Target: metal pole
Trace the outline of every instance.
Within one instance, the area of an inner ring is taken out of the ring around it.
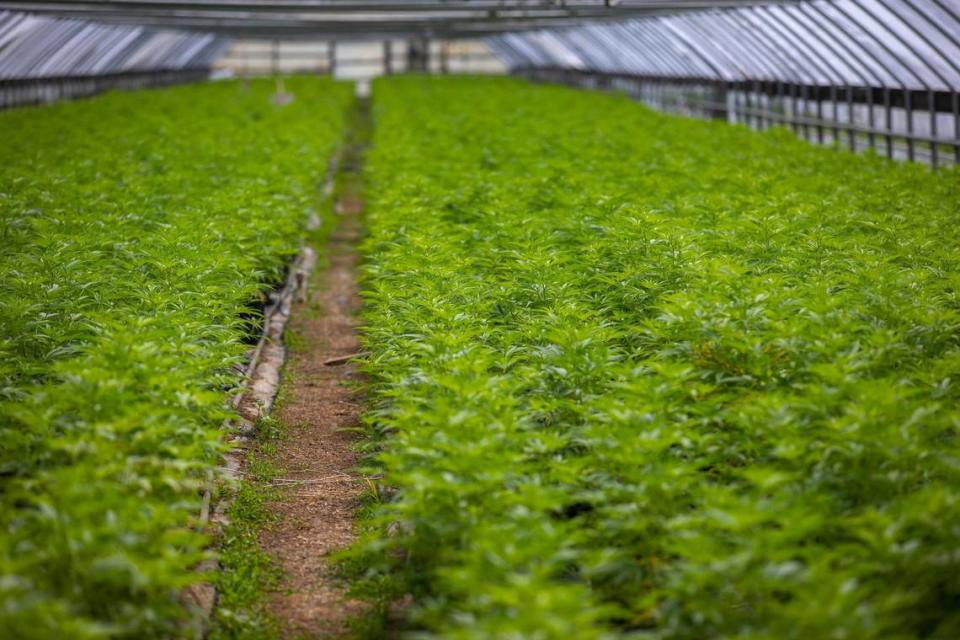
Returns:
[[[928,94],[928,98],[929,102],[928,107],[930,115],[930,125],[931,151],[931,162],[934,169],[938,167],[938,155],[937,130],[937,120],[936,99],[935,92],[931,90]]]
[[[848,123],[850,126],[848,133],[849,144],[851,152],[856,152],[856,135],[853,127],[855,126],[854,115],[854,106],[852,88],[849,86],[845,88],[846,92],[848,113]]]
[[[908,153],[908,158],[911,162],[915,160],[915,144],[913,136],[914,130],[912,102],[912,91],[908,89],[904,91],[905,111],[907,122],[907,131],[908,135],[907,139]]]
[[[823,108],[819,86],[816,90],[816,98],[817,130],[817,139],[819,144],[823,144],[824,140],[823,117]],[[835,85],[831,85],[830,88],[831,94],[831,98],[834,104],[834,109],[836,104],[835,95]]]
[[[830,87],[830,97],[832,105],[833,135],[833,143],[835,146],[839,144],[839,137],[840,131],[838,126],[839,124],[839,102],[838,87],[834,85]]]
[[[892,131],[892,111],[890,91],[889,87],[883,87],[885,117],[886,141],[887,157],[891,159],[893,158],[893,141],[891,133]]]
[[[960,92],[954,91],[952,94],[952,105],[954,128],[954,142],[955,162],[960,164]]]

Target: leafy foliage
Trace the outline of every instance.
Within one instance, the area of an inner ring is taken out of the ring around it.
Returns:
[[[257,443],[245,453],[244,476],[239,482],[228,513],[229,523],[223,533],[219,548],[220,569],[216,575],[217,603],[213,623],[207,637],[211,640],[274,640],[280,635],[277,625],[267,606],[267,594],[277,589],[282,578],[282,570],[277,561],[260,544],[259,534],[276,520],[276,516],[268,507],[269,503],[282,497],[273,483],[283,470],[274,463],[278,442],[286,436],[286,425],[269,415],[261,419],[257,427]]]
[[[187,633],[178,591],[198,577],[190,568],[203,557],[206,538],[193,528],[200,509],[200,486],[213,480],[223,440],[217,426],[228,415],[225,392],[237,384],[248,336],[259,320],[257,305],[295,250],[351,98],[349,86],[302,77],[288,83],[297,100],[284,108],[271,104],[272,82],[258,81],[248,88],[232,82],[107,95],[90,101],[0,113],[0,274],[0,429],[0,512],[5,525],[0,537],[0,629],[15,638],[168,637]]]
[[[386,436],[377,461],[396,493],[376,510],[367,538],[354,553],[366,569],[366,587],[386,599],[413,593],[410,623],[428,638],[597,638],[623,634],[638,638],[960,638],[960,465],[958,461],[960,338],[960,181],[958,175],[805,145],[784,131],[765,132],[656,114],[626,99],[499,79],[394,78],[375,84],[375,137],[368,163],[370,236],[365,243],[366,341],[376,404],[368,417],[373,432]]]

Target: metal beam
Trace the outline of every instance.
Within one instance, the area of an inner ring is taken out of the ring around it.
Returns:
[[[344,0],[289,0],[278,2],[265,2],[244,0],[28,0],[13,0],[0,3],[2,7],[34,11],[48,10],[53,11],[111,10],[128,14],[139,10],[173,11],[217,11],[247,13],[293,13],[298,14],[348,11],[387,10],[408,11],[431,10],[492,10],[496,11],[521,9],[573,11],[583,9],[604,10],[612,14],[620,12],[643,11],[673,12],[681,10],[745,6],[773,3],[777,0],[622,0],[618,2],[603,0]]]

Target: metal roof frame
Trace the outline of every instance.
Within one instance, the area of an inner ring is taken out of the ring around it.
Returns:
[[[260,2],[253,0],[0,0],[0,9],[113,23],[275,38],[324,37],[395,34],[453,36],[573,25],[592,20],[605,20],[720,7],[735,7],[774,2],[788,2],[797,0],[281,0],[277,2]]]
[[[0,80],[81,77],[162,70],[173,71],[207,68],[227,45],[227,41],[210,34],[204,34],[150,30],[139,26],[123,26],[43,17],[0,10]]]
[[[601,23],[590,27],[594,38],[613,39],[623,51],[619,73],[633,73],[666,78],[681,76],[735,82],[785,81],[818,86],[892,88],[923,91],[960,91],[960,0],[805,0],[791,3],[772,3],[632,18],[620,23],[636,33],[672,33],[671,47],[648,37],[640,41],[622,36],[624,29]],[[676,43],[681,43],[706,65],[695,72],[678,70]],[[523,51],[522,41],[535,35],[522,33],[510,36],[512,51]],[[544,66],[543,62],[526,64],[520,52],[508,61],[513,67]],[[585,70],[592,70],[589,53],[581,50]],[[586,32],[588,27],[573,27],[572,33]],[[496,45],[508,35],[490,40]]]

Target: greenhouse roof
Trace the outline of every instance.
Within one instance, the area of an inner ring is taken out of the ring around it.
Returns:
[[[549,29],[491,37],[492,45],[512,68],[553,67],[647,76],[732,81],[774,81],[821,85],[897,87],[905,90],[960,90],[960,0],[818,0],[807,2],[710,10],[626,20],[613,24],[592,24],[563,29]]]
[[[222,51],[227,41],[214,35],[157,30],[134,26],[110,25],[74,20],[62,20],[0,10],[0,79],[42,78],[97,75],[154,70],[176,70],[207,67]]]
[[[866,86],[938,91],[960,89],[960,0],[824,0],[781,2],[735,0],[281,0],[274,2],[235,0],[0,0],[0,78],[106,73],[157,68],[175,69],[208,65],[225,44],[224,35],[270,38],[378,38],[416,36],[449,38],[484,35],[512,68],[549,67],[653,77],[719,81],[773,81],[826,86]]]
[[[553,26],[571,26],[593,20],[606,20],[698,9],[749,5],[776,0],[283,0],[272,2],[235,0],[4,0],[0,7],[35,13],[110,22],[264,37],[379,37],[393,35],[428,35],[438,37],[456,37]]]

